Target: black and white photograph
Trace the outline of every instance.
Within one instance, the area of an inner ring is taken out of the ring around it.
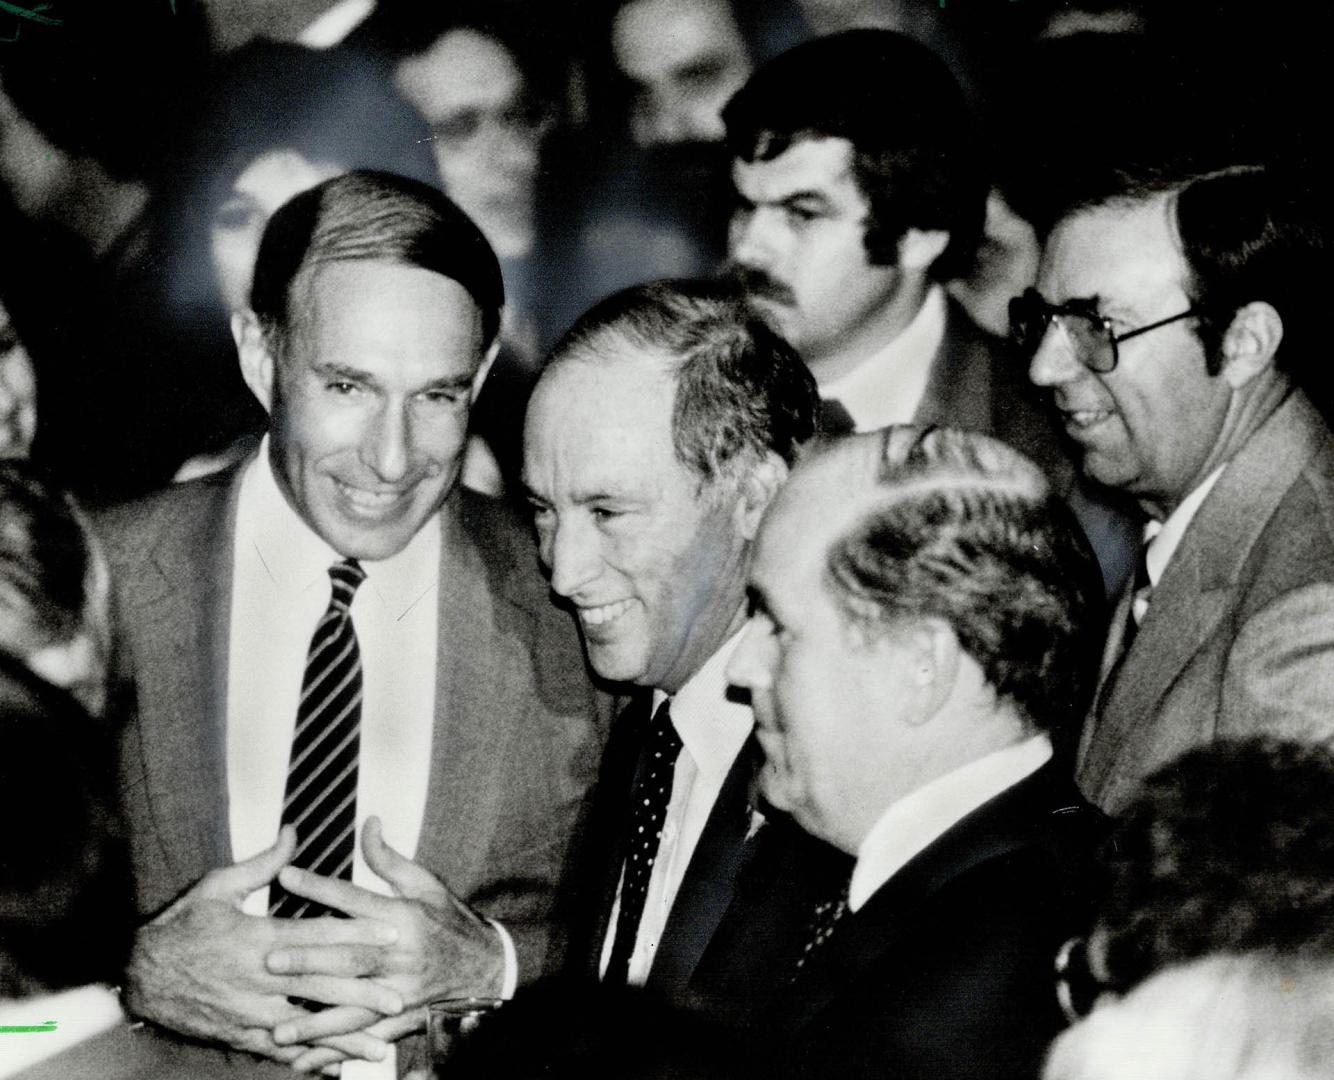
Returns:
[[[1334,1080],[1334,381],[1315,331],[1334,281],[1328,107],[1334,47],[1323,5],[1231,0],[0,0],[0,821],[0,1080],[583,1080]]]

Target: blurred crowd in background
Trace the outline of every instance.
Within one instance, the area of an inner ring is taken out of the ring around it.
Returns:
[[[548,346],[590,303],[627,284],[664,277],[712,275],[723,268],[731,194],[720,109],[758,63],[807,38],[857,26],[892,27],[928,43],[947,60],[978,112],[981,154],[991,182],[984,241],[973,264],[949,286],[982,329],[1004,336],[1007,301],[1032,283],[1038,253],[1033,227],[1083,171],[1128,149],[1217,140],[1220,160],[1271,160],[1317,188],[1322,36],[1311,7],[1275,9],[1250,2],[831,0],[466,0],[432,5],[391,0],[120,0],[39,5],[0,17],[0,389],[5,454],[31,453],[88,503],[107,503],[234,460],[257,439],[263,417],[237,373],[228,317],[246,305],[250,269],[266,217],[294,193],[350,168],[379,168],[439,183],[480,225],[502,260],[508,298],[502,347],[473,416],[476,437],[490,449],[470,471],[474,485],[497,491],[514,472],[524,399]]]

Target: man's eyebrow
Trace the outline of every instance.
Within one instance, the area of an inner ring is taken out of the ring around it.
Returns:
[[[316,361],[311,364],[311,370],[320,377],[337,379],[369,385],[376,385],[376,380],[372,374],[364,370],[330,361]]]

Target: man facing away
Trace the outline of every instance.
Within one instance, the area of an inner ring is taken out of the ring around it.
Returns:
[[[313,1069],[354,1057],[342,1075],[394,1074],[394,1041],[422,1025],[424,1003],[443,997],[503,994],[555,964],[550,905],[601,743],[574,627],[550,602],[522,523],[456,484],[475,375],[496,338],[503,295],[497,261],[472,221],[435,190],[386,173],[349,173],[296,196],[271,219],[260,248],[249,311],[234,321],[243,375],[273,420],[258,453],[229,474],[177,487],[103,517],[125,659],[138,702],[122,751],[139,908],[150,920],[137,933],[125,995],[131,1012],[186,1035]]]
[[[744,621],[744,584],[757,522],[814,426],[816,395],[812,379],[795,354],[725,286],[666,282],[626,289],[588,311],[557,346],[529,406],[525,442],[525,480],[553,590],[576,611],[591,665],[600,677],[635,687],[635,699],[618,722],[603,763],[585,878],[585,944],[574,961],[606,984],[644,986],[675,996],[687,988],[718,924],[736,897],[736,883],[762,820],[751,791],[755,762],[750,708],[729,698],[724,671]]]
[[[1082,881],[1101,823],[1070,781],[1062,734],[1080,719],[1091,689],[1096,653],[1085,618],[1098,592],[1095,564],[1075,524],[1036,466],[994,439],[953,430],[897,427],[841,441],[800,463],[761,525],[750,580],[752,620],[728,667],[732,681],[749,692],[764,756],[760,790],[808,831],[856,858],[850,879],[814,910],[805,951],[759,1028],[760,1041],[780,1076],[1035,1077],[1046,1043],[1061,1026],[1050,966],[1065,933],[1079,928],[1088,908]]]
[[[1030,378],[1049,392],[1089,476],[1134,498],[1148,519],[1139,570],[1113,616],[1099,692],[1083,735],[1077,778],[1087,797],[1113,813],[1125,805],[1142,777],[1185,750],[1218,737],[1263,733],[1329,742],[1334,727],[1334,440],[1301,386],[1324,343],[1313,322],[1324,265],[1314,227],[1293,190],[1264,168],[1237,168],[1206,174],[1127,174],[1061,216],[1045,241],[1036,289],[1015,305],[1016,325],[1032,353]]]

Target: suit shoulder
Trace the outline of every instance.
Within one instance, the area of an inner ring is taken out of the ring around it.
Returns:
[[[158,491],[96,511],[91,516],[93,530],[105,547],[112,564],[143,551],[145,547],[184,529],[196,528],[200,521],[219,520],[224,511],[235,475],[230,471],[171,486]]]
[[[1244,573],[1250,580],[1248,591],[1248,609],[1259,609],[1283,594],[1299,589],[1334,582],[1334,438],[1330,438],[1306,464],[1276,507],[1248,557]]]
[[[509,502],[461,488],[455,501],[462,530],[485,567],[493,585],[516,602],[526,607],[545,609],[551,607],[549,590],[539,562],[535,540],[531,529],[521,512]]]

